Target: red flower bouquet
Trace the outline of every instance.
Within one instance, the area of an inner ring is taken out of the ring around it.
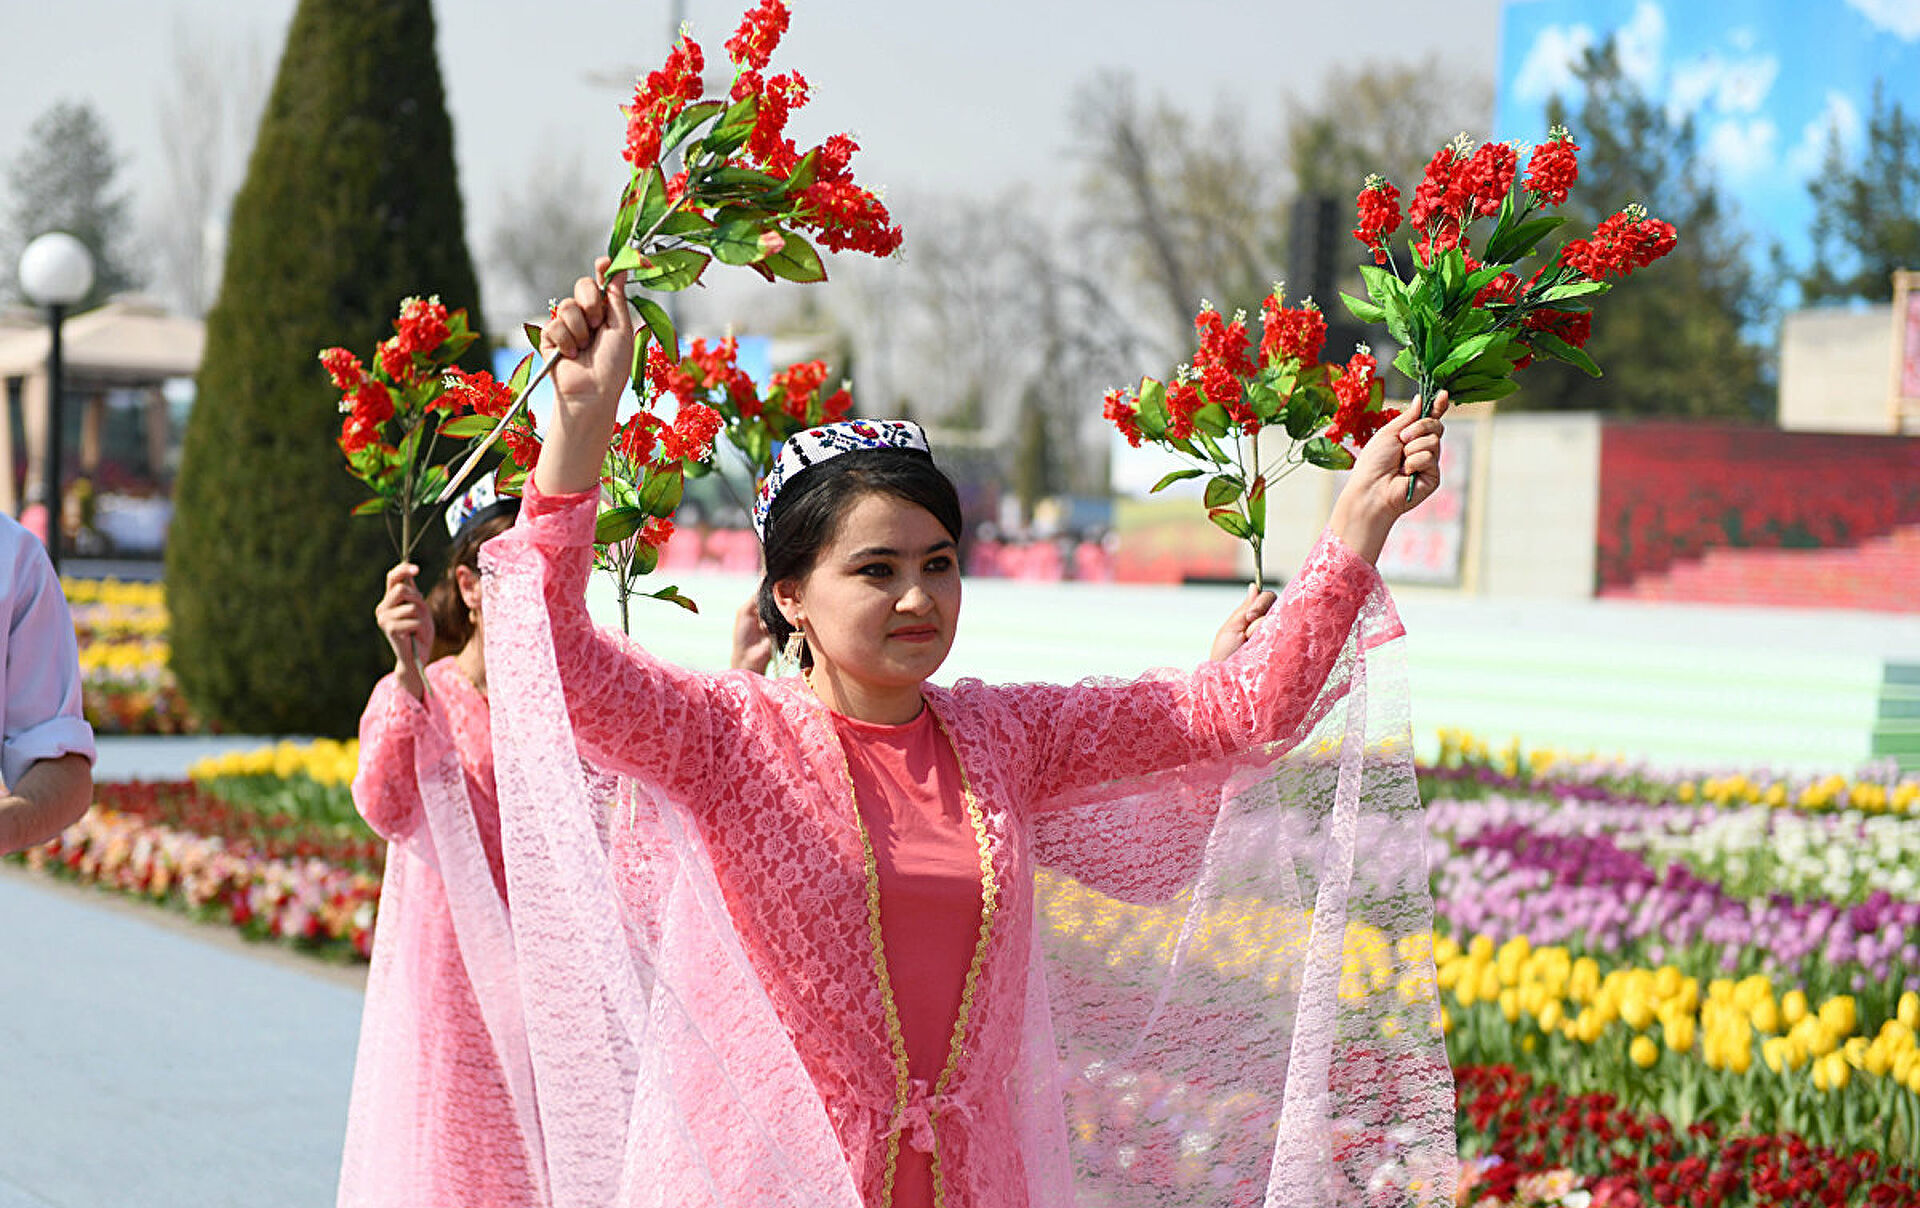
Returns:
[[[1531,154],[1523,177],[1515,146],[1490,143],[1475,148],[1463,135],[1434,155],[1406,211],[1410,258],[1404,280],[1387,240],[1402,224],[1399,189],[1379,176],[1370,177],[1358,195],[1355,238],[1371,251],[1374,263],[1362,267],[1369,300],[1342,295],[1351,313],[1365,323],[1384,323],[1401,349],[1393,365],[1415,382],[1424,411],[1439,390],[1448,390],[1454,404],[1499,399],[1516,389],[1512,374],[1539,356],[1552,356],[1597,377],[1601,371],[1584,349],[1591,331],[1591,300],[1611,289],[1611,278],[1623,278],[1673,250],[1676,230],[1633,204],[1604,220],[1590,237],[1571,240],[1527,275],[1519,263],[1536,253],[1541,240],[1567,220],[1541,211],[1563,204],[1578,176],[1577,147],[1566,130],[1557,126]],[[1492,219],[1479,259],[1472,252],[1476,224]]]
[[[1320,361],[1327,330],[1325,318],[1312,302],[1288,308],[1278,287],[1262,304],[1262,337],[1256,351],[1243,314],[1228,320],[1206,305],[1194,320],[1199,346],[1191,364],[1180,368],[1169,383],[1146,377],[1137,389],[1108,391],[1104,414],[1135,447],[1151,441],[1196,464],[1167,474],[1152,488],[1156,492],[1180,480],[1207,477],[1204,499],[1209,519],[1223,530],[1250,543],[1257,581],[1263,581],[1262,550],[1266,521],[1266,492],[1274,481],[1307,463],[1329,469],[1349,469],[1356,451],[1391,417],[1383,410],[1384,386],[1375,376],[1376,362],[1368,351],[1358,348],[1343,366]],[[1278,457],[1263,459],[1261,433],[1279,428],[1287,440]]]

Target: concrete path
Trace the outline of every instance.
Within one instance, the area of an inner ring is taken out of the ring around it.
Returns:
[[[8,865],[0,870],[0,1208],[319,1208],[333,1201],[361,1008],[360,973],[336,971],[94,891],[57,883]]]

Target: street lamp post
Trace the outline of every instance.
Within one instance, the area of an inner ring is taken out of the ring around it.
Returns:
[[[48,364],[47,407],[42,482],[47,511],[47,554],[58,572],[63,516],[63,502],[61,486],[63,365],[62,360],[62,327],[67,311],[84,298],[93,285],[93,258],[81,241],[63,232],[53,232],[36,237],[23,251],[19,264],[19,280],[26,297],[47,309],[50,340]]]

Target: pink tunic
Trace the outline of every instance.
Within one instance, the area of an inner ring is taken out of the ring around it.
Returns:
[[[832,722],[844,748],[861,820],[874,849],[885,954],[912,1080],[929,1088],[937,1083],[947,1063],[954,1024],[978,939],[983,901],[980,852],[966,813],[959,763],[930,711],[923,710],[916,719],[901,725],[881,725],[835,715]],[[894,1208],[930,1208],[936,1201],[930,1153],[910,1144],[900,1151],[893,1198]]]
[[[459,840],[431,833],[426,795],[437,795],[442,811],[461,810],[471,821],[465,837],[476,842],[468,878],[503,910],[506,892],[487,700],[448,657],[427,667],[428,700],[415,700],[390,674],[378,683],[362,717],[360,764],[353,789],[359,812],[390,844],[375,937],[340,1194],[341,1204],[463,1204],[507,1207],[537,1204],[542,1198],[519,1115],[463,951],[488,940],[484,931],[461,936],[443,879],[443,857],[452,860]],[[364,1173],[374,1161],[384,1164],[378,1177]]]
[[[900,976],[922,939],[873,834],[931,815],[930,803],[865,801],[854,766],[868,750],[797,681],[686,672],[593,625],[584,606],[596,496],[543,497],[530,489],[517,527],[485,549],[489,664],[496,700],[507,862],[527,1031],[555,1203],[890,1204],[926,1194],[909,1163],[930,1153],[935,1196],[952,1206],[1353,1203],[1388,1186],[1423,1205],[1450,1197],[1452,1107],[1434,1000],[1422,829],[1393,661],[1373,654],[1400,633],[1373,567],[1325,537],[1251,641],[1226,662],[1119,683],[925,686],[928,712],[951,748],[981,879],[979,926],[954,1019],[960,1041],[930,1081],[966,909],[949,883],[925,1009],[901,998]],[[630,777],[644,799],[626,815],[646,850],[672,853],[646,873],[646,902],[632,900],[589,793],[568,781],[582,759]],[[1378,661],[1383,688],[1369,697],[1366,671]]]

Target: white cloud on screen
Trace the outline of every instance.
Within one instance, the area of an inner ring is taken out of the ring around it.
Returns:
[[[1838,131],[1844,153],[1853,154],[1861,145],[1864,137],[1865,123],[1860,111],[1852,99],[1836,91],[1830,91],[1820,114],[1804,126],[1799,139],[1787,155],[1787,166],[1794,177],[1803,179],[1810,177],[1820,170],[1824,162],[1830,131]]]
[[[1574,68],[1583,52],[1593,46],[1596,40],[1593,30],[1585,25],[1551,26],[1541,31],[1528,51],[1513,84],[1514,94],[1528,101],[1543,102],[1556,95],[1569,96],[1574,92]]]
[[[1673,69],[1667,95],[1668,112],[1677,118],[1705,112],[1729,116],[1751,115],[1761,111],[1780,73],[1780,63],[1776,57],[1763,55],[1731,59],[1712,52],[1680,64]]]
[[[1858,12],[1871,24],[1906,41],[1920,40],[1920,0],[1847,0],[1848,6]]]
[[[1617,41],[1622,73],[1628,80],[1644,88],[1650,88],[1658,82],[1665,43],[1667,25],[1663,7],[1648,0],[1644,0],[1635,10],[1628,22],[1617,31]]]
[[[1749,119],[1734,118],[1715,122],[1708,128],[1705,149],[1706,154],[1729,179],[1737,179],[1761,174],[1772,168],[1776,161],[1775,150],[1778,140],[1778,131],[1773,121],[1765,118]]]

